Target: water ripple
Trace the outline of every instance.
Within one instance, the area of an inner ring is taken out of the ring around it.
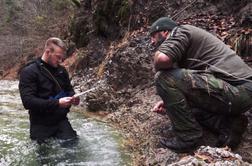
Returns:
[[[1,96],[0,101],[0,165],[6,166],[13,165],[29,165],[34,166],[39,165],[48,166],[52,165],[61,166],[69,165],[70,166],[114,166],[129,165],[129,155],[123,153],[119,141],[120,136],[116,131],[109,127],[104,123],[85,118],[80,113],[74,112],[70,113],[69,119],[74,129],[76,129],[79,138],[78,142],[69,144],[68,142],[50,139],[46,144],[39,145],[29,139],[29,123],[27,110],[24,110],[18,92],[18,81],[0,81]]]

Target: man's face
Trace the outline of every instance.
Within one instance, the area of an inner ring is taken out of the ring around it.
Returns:
[[[167,37],[168,33],[169,32],[159,31],[161,32],[156,32],[151,35],[151,45],[154,45],[152,46],[157,47],[161,45]]]
[[[51,66],[56,67],[58,67],[59,64],[63,62],[64,58],[64,55],[65,53],[63,49],[57,46],[53,46],[54,50],[55,51],[50,50],[49,53],[49,57],[48,62]]]

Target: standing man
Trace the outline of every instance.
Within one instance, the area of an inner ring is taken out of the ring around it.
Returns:
[[[219,136],[215,146],[227,146],[234,148],[240,143],[242,135],[246,128],[247,124],[247,119],[243,114],[252,107],[252,69],[244,63],[240,57],[219,39],[202,29],[189,25],[177,25],[177,23],[167,17],[162,17],[153,23],[150,28],[151,43],[158,48],[154,55],[154,66],[156,71],[155,80],[157,91],[162,100],[154,106],[153,111],[161,113],[166,112],[171,120],[172,126],[176,137],[169,140],[165,139],[161,140],[161,144],[177,152],[187,152],[192,150],[198,146],[202,136],[202,126],[206,127],[214,132]]]
[[[42,57],[36,60],[25,66],[21,72],[20,77],[19,88],[22,101],[25,108],[29,110],[30,128],[30,138],[33,140],[37,140],[39,143],[44,142],[45,139],[52,137],[62,139],[72,139],[77,138],[76,131],[74,131],[71,125],[68,120],[67,115],[72,104],[73,105],[79,105],[79,98],[73,97],[74,91],[71,85],[68,74],[65,68],[59,64],[64,60],[66,52],[66,47],[63,41],[58,38],[53,37],[46,40],[44,51]]]

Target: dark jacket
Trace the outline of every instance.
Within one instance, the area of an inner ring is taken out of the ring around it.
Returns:
[[[59,103],[58,99],[54,99],[50,97],[56,96],[61,90],[69,93],[69,96],[73,96],[74,92],[70,82],[68,73],[64,67],[60,66],[57,68],[50,68],[54,70],[48,70],[48,65],[44,64],[41,59],[38,59],[24,67],[20,75],[19,89],[22,101],[25,108],[29,110],[30,120],[31,124],[48,125],[55,125],[61,121],[67,119],[66,115],[69,111],[69,107],[68,109],[59,108]]]

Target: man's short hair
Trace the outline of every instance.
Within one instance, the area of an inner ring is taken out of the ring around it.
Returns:
[[[45,49],[49,48],[51,51],[54,51],[53,45],[55,45],[59,47],[65,51],[65,53],[67,49],[65,43],[60,39],[56,37],[52,37],[48,39],[45,44]]]

